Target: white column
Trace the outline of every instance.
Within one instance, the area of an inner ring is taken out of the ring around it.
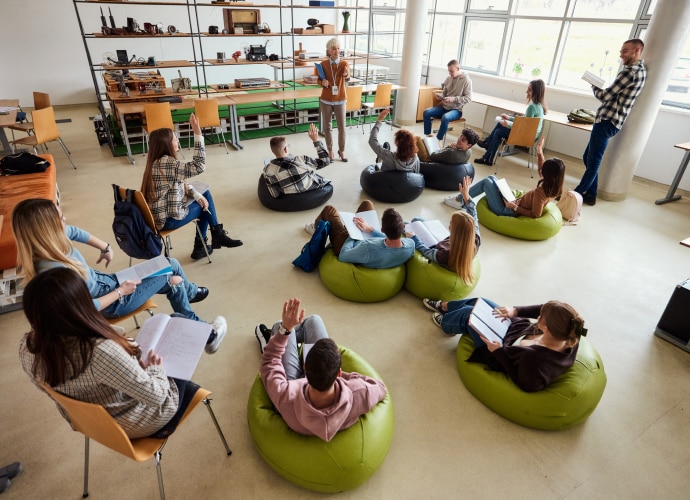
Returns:
[[[415,125],[416,119],[417,107],[423,59],[423,54],[425,50],[425,27],[427,23],[428,0],[407,0],[406,17],[401,66],[401,74],[400,83],[405,89],[398,91],[398,100],[396,104],[396,123],[403,125]]]
[[[656,120],[659,108],[671,73],[675,67],[677,59],[690,33],[690,2],[678,2],[671,0],[658,0],[645,37],[645,48],[642,55],[647,69],[647,79],[644,87],[620,132],[611,140],[603,159],[600,170],[598,196],[605,200],[618,201],[625,199],[638,164]]]

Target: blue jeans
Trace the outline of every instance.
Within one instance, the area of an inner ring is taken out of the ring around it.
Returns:
[[[492,131],[486,139],[487,146],[486,151],[482,158],[489,163],[493,163],[494,158],[501,143],[502,139],[507,139],[510,134],[510,128],[506,127],[499,123],[497,123]]]
[[[153,276],[145,279],[138,285],[133,293],[122,297],[122,301],[116,300],[100,312],[107,318],[117,318],[136,310],[155,294],[165,294],[174,312],[193,320],[202,321],[191,308],[189,299],[194,297],[198,290],[198,286],[187,279],[177,259],[171,258],[170,262],[173,276],[179,276],[184,280],[178,285],[169,285],[168,280],[171,275]],[[107,274],[96,271],[99,288],[94,298],[101,297],[115,290],[120,285],[114,274]]]
[[[614,137],[619,131],[609,120],[605,120],[594,124],[590,136],[589,142],[583,156],[583,160],[586,169],[582,178],[575,191],[587,198],[596,198],[598,185],[598,174],[603,156],[607,147],[610,138]]]
[[[427,135],[431,133],[432,129],[432,118],[441,118],[441,123],[437,135],[437,139],[442,141],[448,129],[449,123],[462,117],[462,112],[456,109],[451,110],[447,110],[441,106],[426,108],[423,113],[424,125],[424,134]]]
[[[206,238],[207,230],[209,225],[214,226],[218,224],[215,206],[209,189],[202,194],[207,200],[209,205],[207,211],[203,211],[198,202],[193,202],[189,207],[187,216],[183,219],[175,219],[168,216],[162,230],[170,230],[179,228],[199,218],[199,229],[203,238]]]
[[[321,316],[316,315],[312,315],[305,318],[302,323],[296,326],[294,333],[289,336],[288,343],[282,357],[282,363],[284,367],[287,379],[292,380],[304,377],[303,363],[299,356],[298,343],[315,344],[318,340],[329,337]],[[279,335],[278,330],[282,322],[279,321],[273,325],[272,331],[274,335]]]
[[[516,217],[518,214],[511,209],[506,207],[504,199],[500,192],[496,182],[497,180],[495,176],[491,175],[475,183],[471,186],[469,192],[470,196],[474,198],[482,193],[485,193],[489,208],[494,214],[501,216],[507,216]]]
[[[449,335],[466,334],[470,335],[476,347],[480,347],[486,345],[478,334],[473,329],[469,327],[468,322],[477,298],[452,301],[447,302],[448,313],[443,314],[442,325],[443,331]],[[488,299],[483,298],[491,307],[496,308],[498,304]]]

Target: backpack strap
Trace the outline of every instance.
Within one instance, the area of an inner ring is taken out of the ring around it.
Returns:
[[[133,203],[133,199],[134,191],[130,189],[126,189],[126,201],[129,203]]]
[[[119,186],[115,184],[112,184],[113,189],[114,193],[114,201],[117,202],[122,201],[120,196],[119,193]]]

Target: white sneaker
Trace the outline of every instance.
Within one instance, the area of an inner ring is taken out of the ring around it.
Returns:
[[[211,342],[206,344],[205,350],[208,354],[212,354],[216,352],[220,346],[223,340],[227,333],[227,322],[223,316],[218,316],[212,321],[213,330],[215,331],[216,335],[215,339]]]
[[[314,223],[307,223],[304,228],[305,232],[309,234],[309,235],[313,235],[315,231],[315,227]]]
[[[458,200],[458,195],[453,195],[446,197],[443,202],[446,205],[459,210],[463,208],[463,204],[462,202]]]

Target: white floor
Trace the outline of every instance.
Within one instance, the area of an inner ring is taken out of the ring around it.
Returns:
[[[220,146],[209,147],[206,181],[210,183],[220,218],[233,237],[244,239],[243,248],[215,250],[212,264],[190,260],[194,227],[186,227],[173,236],[173,256],[180,260],[190,278],[211,290],[209,298],[194,309],[205,319],[222,313],[228,318],[229,334],[217,355],[203,357],[194,380],[215,392],[214,408],[234,454],[227,458],[204,409],[199,409],[165,447],[163,470],[168,498],[317,498],[321,496],[290,484],[266,465],[255,449],[246,422],[246,400],[260,360],[254,325],[278,320],[283,300],[294,295],[302,298],[308,313],[320,313],[336,342],[354,349],[375,366],[388,386],[395,407],[396,427],[392,448],[382,467],[365,485],[339,498],[668,498],[687,498],[690,482],[687,465],[690,460],[690,355],[653,335],[656,324],[676,284],[688,277],[689,249],[677,243],[690,234],[690,198],[658,207],[653,201],[664,196],[667,188],[635,180],[625,201],[584,207],[582,221],[544,242],[518,241],[482,229],[481,279],[474,293],[510,305],[538,303],[555,298],[574,304],[586,320],[589,337],[603,358],[609,382],[599,407],[583,425],[563,432],[543,432],[520,427],[494,414],[468,393],[458,377],[454,356],[458,338],[443,335],[419,300],[404,290],[387,302],[372,304],[348,303],[328,293],[316,272],[307,275],[290,264],[308,238],[302,229],[319,211],[281,213],[268,211],[257,201],[256,188],[264,157],[271,157],[267,138],[243,142],[245,149],[228,153]],[[29,328],[21,311],[0,315],[0,465],[19,459],[26,468],[5,494],[6,498],[77,498],[82,492],[83,440],[61,418],[50,400],[36,389],[22,371],[16,354],[20,338]],[[95,106],[58,108],[57,118],[72,118],[72,122],[58,125],[79,169],[73,170],[56,144],[49,149],[56,156],[62,208],[69,222],[112,242],[112,183],[139,188],[145,160],[140,155],[133,167],[123,158],[112,158],[106,147],[99,147],[89,116],[96,114]],[[91,497],[96,498],[156,498],[157,490],[153,460],[139,465],[94,444],[91,451]],[[364,197],[359,184],[360,171],[374,159],[360,128],[348,131],[348,163],[336,162],[321,172],[334,182],[333,206],[353,211]],[[447,221],[452,211],[440,202],[447,193],[427,189],[419,199],[397,207],[406,219],[416,216]],[[504,158],[499,171],[516,189],[535,186],[526,168],[525,154]],[[582,173],[581,161],[568,157],[567,187],[573,188]],[[293,152],[314,154],[306,134],[289,136]],[[120,252],[111,267],[125,267],[128,259]],[[477,166],[477,179],[494,172],[491,167]],[[164,297],[155,299],[163,312],[170,310]],[[381,140],[391,140],[393,131],[385,126]],[[93,266],[98,252],[85,250]]]

